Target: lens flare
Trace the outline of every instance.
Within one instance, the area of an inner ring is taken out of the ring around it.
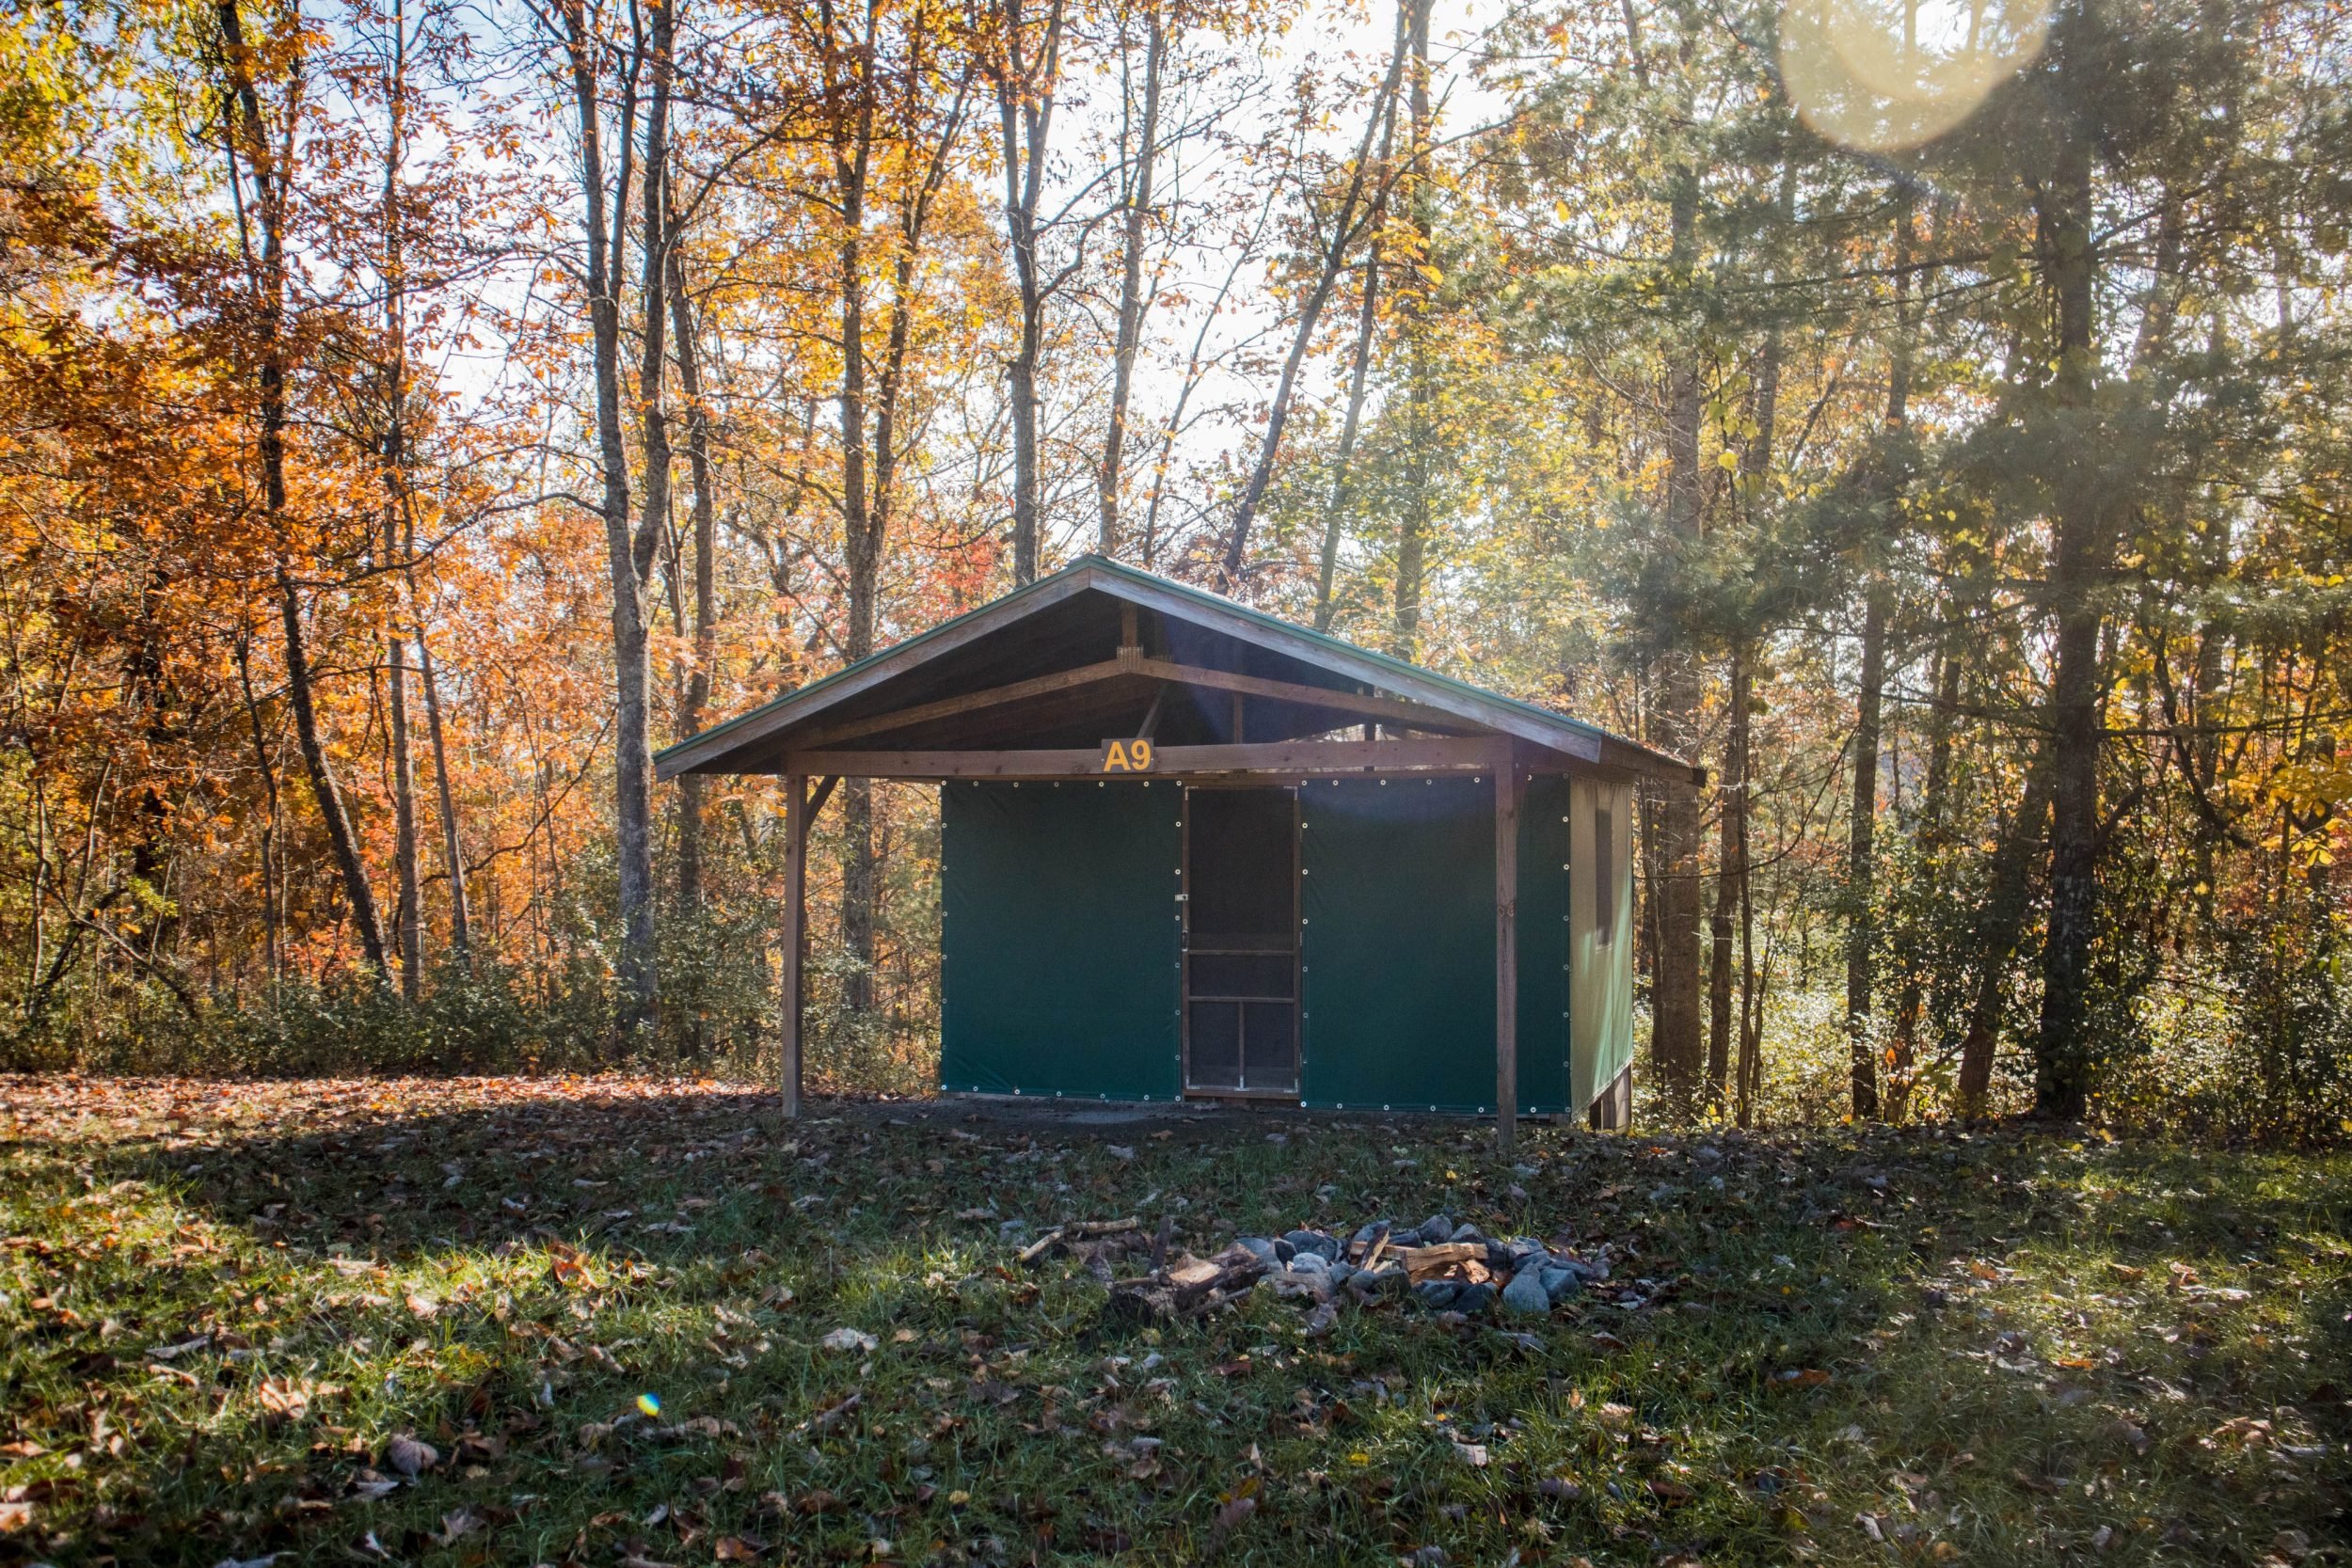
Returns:
[[[1914,148],[1962,124],[2000,85],[2037,58],[2047,38],[2050,0],[1798,0],[1781,15],[1779,51],[1782,81],[1804,119],[1824,137],[1859,150],[1884,151]]]
[[[649,1418],[657,1418],[660,1415],[662,1407],[660,1398],[656,1394],[648,1392],[639,1394],[635,1402],[640,1412]]]

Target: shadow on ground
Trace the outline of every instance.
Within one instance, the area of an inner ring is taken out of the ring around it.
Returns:
[[[8,1081],[7,1363],[3,1554],[44,1560],[541,1562],[1178,1560],[1356,1561],[1441,1547],[1455,1561],[2044,1560],[2072,1550],[2122,1562],[2253,1562],[2344,1545],[2347,1197],[2344,1159],[2219,1154],[2006,1132],[1614,1138],[1537,1128],[1505,1164],[1483,1127],[1441,1121],[964,1101],[826,1102],[787,1126],[758,1092],[713,1085],[473,1080],[248,1085]],[[1103,1287],[1070,1262],[1019,1267],[1020,1246],[1064,1218],[1163,1217],[1204,1253],[1243,1232],[1443,1213],[1610,1258],[1612,1279],[1549,1320],[1448,1320],[1404,1307],[1350,1312],[1311,1338],[1302,1307],[1264,1293],[1202,1324],[1136,1334],[1102,1322]]]

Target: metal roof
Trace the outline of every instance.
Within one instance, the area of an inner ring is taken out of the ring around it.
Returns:
[[[1157,613],[1161,626],[1234,659],[1263,654],[1290,679],[1338,692],[1362,689],[1423,705],[1473,730],[1509,736],[1581,763],[1691,783],[1698,775],[1690,764],[1593,724],[1321,634],[1226,598],[1090,554],[1044,578],[663,750],[656,758],[657,774],[766,772],[798,735],[815,734],[820,721],[872,719],[955,689],[982,689],[1010,674],[1066,666],[1073,657],[1053,646],[1057,634],[1068,641],[1099,609],[1126,605]]]

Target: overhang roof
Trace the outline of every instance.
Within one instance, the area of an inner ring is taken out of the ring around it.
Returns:
[[[666,749],[656,757],[657,775],[782,773],[787,756],[854,743],[858,751],[1088,747],[1151,723],[1168,745],[1295,740],[1366,722],[1429,735],[1503,736],[1565,764],[1692,783],[1692,765],[1584,722],[1284,622],[1230,600],[1094,555]],[[1118,651],[1134,626],[1141,653]],[[1246,700],[1246,736],[1232,728]]]

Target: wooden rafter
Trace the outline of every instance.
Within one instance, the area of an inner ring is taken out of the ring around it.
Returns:
[[[1460,718],[1409,700],[1345,691],[1123,653],[1115,658],[819,728],[795,738],[793,750],[814,749],[1064,692],[1112,679],[1136,677],[1247,696],[1254,696],[1427,729],[1458,730],[1470,727]]]
[[[1133,778],[1245,773],[1301,775],[1419,769],[1469,772],[1502,767],[1509,755],[1509,742],[1489,736],[1369,740],[1340,740],[1159,747],[1149,773],[1113,775]],[[925,779],[977,778],[1059,780],[1103,778],[1101,752],[1094,749],[1036,749],[995,751],[947,751],[795,752],[786,761],[787,769],[798,773],[820,772],[851,777]]]

